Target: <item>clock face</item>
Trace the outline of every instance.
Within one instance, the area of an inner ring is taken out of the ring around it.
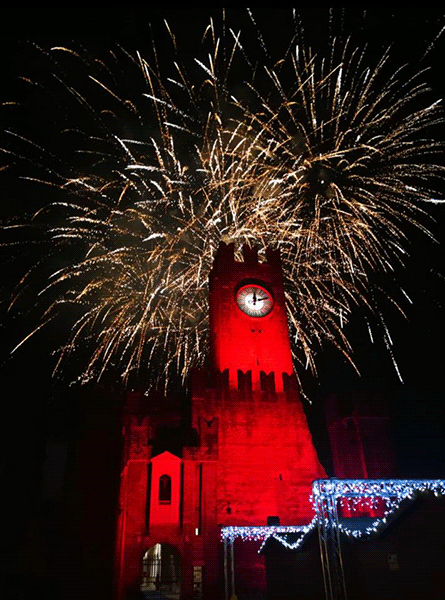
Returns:
[[[273,300],[271,294],[263,287],[257,284],[251,284],[243,286],[239,289],[236,295],[236,300],[239,307],[245,314],[254,317],[263,317],[271,312],[273,305]]]

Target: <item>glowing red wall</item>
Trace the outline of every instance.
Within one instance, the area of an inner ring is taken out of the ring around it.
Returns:
[[[115,578],[116,596],[118,600],[123,600],[126,596],[127,591],[133,586],[137,587],[141,573],[144,546],[142,535],[146,530],[146,511],[147,489],[148,480],[147,476],[150,453],[150,448],[148,444],[149,418],[140,419],[127,413],[123,429],[124,443],[124,454],[122,464],[120,494],[119,500],[115,560]]]

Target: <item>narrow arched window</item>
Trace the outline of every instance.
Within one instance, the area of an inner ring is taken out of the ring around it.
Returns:
[[[171,476],[164,474],[159,479],[159,496],[158,494],[159,503],[166,504],[171,504]]]

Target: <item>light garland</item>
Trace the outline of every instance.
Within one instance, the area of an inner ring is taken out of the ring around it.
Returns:
[[[230,526],[222,527],[221,532],[222,539],[233,543],[236,539],[240,539],[243,541],[263,541],[272,536],[278,536],[281,534],[299,534],[303,535],[313,528],[316,523],[315,517],[310,524],[303,525],[287,526]]]
[[[334,479],[314,481],[312,499],[313,507],[318,513],[318,521],[324,517],[324,527],[338,527],[338,531],[349,537],[360,538],[375,534],[385,527],[389,519],[393,519],[404,501],[412,501],[417,494],[431,492],[437,497],[445,495],[445,480],[406,480],[392,479],[388,480],[342,479]],[[345,522],[338,522],[336,513],[339,503],[341,507],[346,507],[353,513],[359,514],[365,510],[371,511],[384,506],[383,515],[361,529],[354,529]]]
[[[363,499],[373,497],[399,501],[412,495],[413,491],[431,491],[437,494],[441,495],[445,494],[445,480],[439,479],[432,480],[402,479],[339,479],[334,478],[330,479],[313,481],[313,502],[316,502],[329,496],[334,499],[359,497]]]
[[[224,541],[232,544],[237,539],[244,541],[261,541],[260,553],[268,539],[275,539],[288,549],[295,550],[301,546],[309,533],[319,525],[320,513],[316,508],[323,505],[329,516],[325,520],[324,526],[338,526],[339,531],[346,536],[358,539],[378,533],[382,529],[393,519],[401,508],[404,501],[412,501],[418,494],[432,492],[436,497],[445,496],[445,480],[407,480],[391,479],[387,480],[341,479],[331,479],[314,481],[311,499],[314,510],[317,514],[309,524],[288,526],[229,526],[221,528],[221,536]],[[337,522],[332,512],[337,510],[337,506],[346,507],[352,512],[361,513],[364,509],[373,510],[382,508],[382,500],[385,508],[383,516],[360,529],[352,527],[345,522],[346,518],[341,522]],[[292,534],[292,542],[288,541],[289,534]],[[295,541],[295,535],[299,535]]]

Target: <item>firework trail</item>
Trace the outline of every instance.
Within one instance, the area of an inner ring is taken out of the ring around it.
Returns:
[[[63,311],[74,316],[68,342],[60,349],[58,366],[80,348],[87,357],[80,379],[98,378],[110,367],[118,366],[124,380],[140,368],[151,371],[153,379],[186,376],[190,367],[203,361],[207,351],[207,278],[219,241],[235,241],[239,250],[244,242],[257,245],[262,253],[268,244],[281,249],[295,358],[315,371],[316,350],[327,340],[352,359],[343,327],[355,307],[364,305],[373,310],[373,273],[392,270],[406,255],[406,224],[426,230],[424,204],[439,201],[435,192],[444,176],[443,168],[434,161],[441,145],[434,140],[434,128],[444,123],[441,108],[430,96],[421,72],[409,77],[403,68],[393,71],[388,52],[374,63],[350,41],[331,43],[328,56],[316,55],[296,36],[282,60],[250,68],[241,33],[229,30],[220,38],[212,21],[203,36],[203,54],[193,60],[193,77],[182,63],[173,33],[174,58],[167,76],[159,69],[155,46],[150,60],[117,48],[106,60],[91,59],[85,51],[58,47],[40,53],[51,62],[51,84],[43,89],[57,103],[63,117],[53,155],[30,140],[10,131],[11,143],[2,148],[12,162],[27,160],[35,167],[35,181],[58,192],[22,226],[33,243],[44,248],[42,264],[51,256],[65,256],[63,267],[54,269],[39,295],[44,324]],[[23,278],[17,294],[22,294],[37,267]],[[240,89],[238,72],[248,73]]]

